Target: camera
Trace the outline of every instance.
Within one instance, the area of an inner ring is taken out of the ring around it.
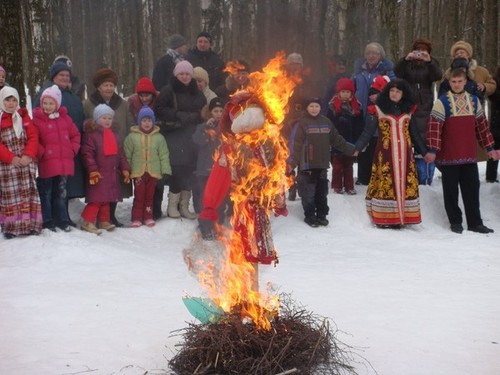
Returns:
[[[420,51],[414,51],[413,55],[414,55],[415,58],[421,58],[423,57],[423,53]]]

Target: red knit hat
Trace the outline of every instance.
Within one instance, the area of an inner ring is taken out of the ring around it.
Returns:
[[[143,77],[141,78],[140,78],[136,86],[135,91],[137,94],[142,93],[150,93],[154,95],[156,95],[156,90],[153,83],[151,79],[147,77]]]
[[[354,81],[348,78],[341,78],[337,81],[336,88],[336,93],[338,94],[340,91],[345,90],[350,91],[354,96],[355,89],[354,85]]]

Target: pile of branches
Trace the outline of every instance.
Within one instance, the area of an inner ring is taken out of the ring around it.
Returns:
[[[352,356],[349,347],[337,340],[328,319],[314,315],[303,308],[297,308],[288,296],[281,296],[280,313],[273,320],[271,330],[257,330],[252,322],[243,322],[239,311],[234,311],[225,315],[216,323],[203,325],[191,324],[185,329],[178,331],[184,338],[180,351],[169,361],[169,367],[179,375],[251,374],[260,375],[294,374],[335,375],[356,375],[355,369],[348,363]]]

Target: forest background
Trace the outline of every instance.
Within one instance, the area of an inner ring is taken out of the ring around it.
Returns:
[[[416,37],[428,37],[433,43],[433,54],[445,68],[450,64],[449,49],[455,41],[465,39],[474,46],[474,56],[480,64],[494,72],[500,60],[500,5],[496,0],[239,0],[3,0],[0,5],[0,63],[8,72],[7,81],[24,95],[24,82],[32,95],[48,76],[48,70],[56,56],[63,54],[73,59],[73,72],[88,84],[97,69],[106,66],[115,70],[119,78],[118,90],[125,95],[132,94],[139,77],[151,75],[155,62],[166,52],[168,37],[176,32],[184,35],[194,45],[197,34],[202,30],[208,31],[214,38],[213,48],[226,61],[240,58],[249,62],[253,71],[257,70],[280,50],[302,53],[306,67],[310,68],[313,82],[325,81],[328,74],[326,59],[327,54],[339,54],[345,56],[350,72],[355,59],[362,56],[365,44],[372,41],[381,42],[389,58],[394,61],[406,55]]]

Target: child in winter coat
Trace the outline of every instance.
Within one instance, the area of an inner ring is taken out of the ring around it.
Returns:
[[[39,135],[38,160],[38,174],[37,185],[42,207],[43,227],[55,232],[56,226],[66,232],[71,231],[70,221],[67,209],[67,177],[74,175],[74,156],[78,153],[80,146],[80,132],[69,116],[66,108],[61,106],[62,93],[56,84],[43,91],[40,101],[41,105],[33,110],[33,123],[37,127]]]
[[[17,90],[11,87],[4,87],[0,92],[0,222],[5,239],[11,239],[24,234],[37,235],[42,231],[42,219],[40,199],[36,187],[36,165],[34,161],[38,146],[38,134],[37,129],[32,123],[27,111],[19,108],[19,96]]]
[[[105,104],[100,104],[95,107],[93,114],[93,122],[86,126],[81,149],[81,156],[88,175],[86,194],[86,200],[87,204],[81,215],[83,220],[81,225],[81,229],[98,235],[102,233],[101,229],[109,231],[115,229],[115,225],[110,223],[110,203],[122,201],[120,174],[123,176],[125,183],[130,183],[130,167],[126,159],[119,134],[112,130],[114,111]],[[95,226],[96,219],[101,230]]]
[[[329,211],[327,199],[328,189],[327,169],[330,163],[331,147],[334,147],[346,155],[353,155],[355,150],[353,145],[349,143],[341,136],[328,118],[320,115],[322,98],[313,98],[308,101],[305,114],[292,129],[290,140],[290,153],[288,170],[298,167],[298,174],[297,179],[299,194],[301,198],[305,217],[304,222],[312,227],[325,226],[329,223],[326,217]]]
[[[203,199],[205,187],[213,165],[215,152],[221,143],[219,127],[219,123],[224,109],[224,105],[221,99],[217,97],[211,100],[209,104],[209,109],[211,117],[205,122],[198,125],[193,137],[193,141],[198,147],[197,166],[195,171],[196,181],[195,187],[197,191],[193,196],[197,198],[194,202],[194,208],[196,213],[200,213],[203,208]],[[220,220],[224,221],[224,215],[219,215]]]
[[[153,83],[149,77],[143,77],[138,80],[135,90],[135,94],[131,95],[128,99],[129,110],[135,120],[143,106],[149,106],[153,111],[156,104],[156,99],[159,93],[156,90]]]
[[[333,123],[338,132],[350,143],[356,142],[363,127],[363,118],[359,102],[354,95],[354,82],[350,79],[346,78],[342,78],[337,81],[336,90],[336,94],[329,103],[329,110],[327,116]],[[353,171],[354,157],[350,155],[344,155],[334,148],[332,148],[332,154],[331,158],[332,168],[332,181],[331,185],[335,193],[342,194],[345,192],[350,195],[356,194],[354,187]]]
[[[132,126],[130,134],[126,138],[124,144],[124,149],[127,159],[131,166],[131,175],[134,185],[134,197],[132,211],[132,227],[140,227],[143,223],[149,227],[155,226],[155,222],[153,218],[153,202],[155,190],[158,181],[161,179],[167,180],[172,173],[169,158],[169,153],[166,141],[160,131],[159,127],[155,126],[155,118],[154,113],[148,106],[144,106],[139,112],[137,119],[138,126]]]

